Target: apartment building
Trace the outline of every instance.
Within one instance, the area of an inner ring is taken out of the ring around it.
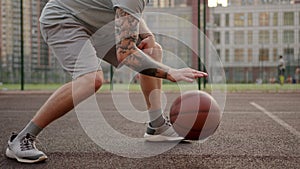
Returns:
[[[180,41],[190,42],[195,41],[191,29],[191,24],[185,24],[188,22],[192,23],[197,21],[197,12],[196,1],[184,0],[152,0],[145,10],[149,14],[144,16],[147,22],[152,29],[162,33],[156,37],[162,44],[167,55],[171,55],[178,54],[187,65],[193,65],[196,67],[195,61],[193,61],[193,54],[188,47]],[[48,0],[23,0],[24,37],[24,45],[25,54],[24,62],[26,83],[36,83],[61,82],[68,80],[68,76],[64,73],[44,42],[41,36],[38,20],[43,7]],[[0,36],[1,40],[0,47],[0,81],[11,83],[18,83],[20,80],[21,51],[20,40],[20,0],[2,0],[0,4],[0,12],[1,16],[0,23]],[[110,66],[104,63],[103,64],[104,74],[106,79],[110,79]],[[164,57],[166,58],[165,63],[173,63],[172,57]],[[181,37],[182,40],[175,39],[170,37]],[[168,15],[173,16],[171,20]],[[118,79],[116,81],[123,81],[122,79]]]
[[[50,53],[48,47],[43,40],[40,32],[39,19],[41,11],[48,0],[23,0],[23,15],[24,25],[23,29],[24,43],[24,57],[25,79],[26,83],[38,83],[57,82],[62,81],[66,78],[63,72],[60,68],[55,59]],[[21,19],[20,0],[1,0],[0,5],[0,16],[1,14],[0,23],[0,81],[8,83],[18,83],[21,78],[21,32]]]
[[[209,37],[213,42],[220,56],[225,68],[227,78],[229,82],[253,82],[258,81],[269,82],[269,80],[277,77],[277,67],[279,55],[283,55],[287,65],[286,76],[293,77],[296,66],[299,66],[300,50],[300,6],[299,1],[295,0],[229,0],[227,7],[219,6],[210,8],[210,21],[207,28],[209,33]]]

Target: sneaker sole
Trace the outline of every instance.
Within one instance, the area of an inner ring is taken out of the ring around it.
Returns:
[[[181,141],[185,139],[182,137],[171,137],[160,135],[150,135],[146,133],[145,132],[144,137],[146,140],[146,141],[155,142],[171,141]]]
[[[6,150],[6,155],[8,158],[15,159],[19,162],[24,163],[35,163],[45,161],[47,158],[48,157],[44,155],[35,160],[32,160],[24,159],[17,157],[8,147]]]

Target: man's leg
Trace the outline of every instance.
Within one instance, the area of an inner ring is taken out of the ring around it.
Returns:
[[[79,103],[87,98],[96,92],[101,87],[103,79],[103,74],[101,70],[97,72],[89,73],[75,80],[64,85],[57,90],[46,102],[40,109],[34,117],[32,121],[38,126],[42,128],[46,127],[48,124],[62,116],[71,110]]]
[[[150,121],[148,125],[147,130],[144,136],[145,137],[147,141],[155,141],[153,142],[160,141],[180,141],[184,139],[184,138],[179,136],[175,131],[172,126],[163,116],[163,112],[161,102],[161,97],[162,79],[155,78],[143,75],[140,75],[141,87],[143,93],[146,101],[149,113]],[[161,62],[162,60],[162,50],[160,45],[156,44],[155,48],[153,50],[152,54],[148,54],[157,61]]]
[[[279,78],[280,80],[280,84],[283,85],[285,80],[284,74],[284,70],[282,70],[284,69],[280,70],[280,74]]]
[[[140,74],[140,83],[142,91],[143,92],[149,113],[150,120],[153,127],[158,127],[164,124],[164,119],[162,115],[161,98],[162,79],[147,76]],[[159,62],[162,62],[162,50],[159,44],[156,44],[155,48],[153,50],[152,54],[147,53],[155,60]]]
[[[98,71],[84,75],[78,78],[72,82],[66,84],[61,87],[47,100],[34,117],[22,131],[18,134],[13,134],[10,139],[8,143],[8,147],[6,151],[6,155],[7,157],[16,159],[20,162],[29,163],[33,163],[45,160],[47,157],[44,153],[35,148],[35,137],[39,134],[41,130],[55,120],[59,118],[67,113],[71,110],[79,103],[93,94],[102,86],[103,75],[102,71]]]

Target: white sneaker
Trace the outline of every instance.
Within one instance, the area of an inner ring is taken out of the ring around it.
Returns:
[[[26,163],[34,163],[43,161],[47,159],[47,157],[43,152],[38,150],[35,145],[35,142],[36,138],[28,133],[26,133],[28,134],[20,139],[21,140],[16,139],[17,135],[18,134],[13,134],[8,142],[8,146],[6,150],[6,156],[9,158],[15,159],[19,162]]]
[[[156,142],[169,141],[180,141],[184,139],[184,137],[179,136],[173,128],[170,122],[166,120],[166,121],[161,127],[155,128],[150,125],[150,123],[148,123],[147,130],[145,134],[144,135],[144,139],[145,137],[146,141]]]

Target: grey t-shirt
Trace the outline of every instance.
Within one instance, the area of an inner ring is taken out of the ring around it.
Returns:
[[[40,18],[40,22],[46,24],[54,24],[66,22],[76,19],[81,21],[87,24],[92,27],[99,28],[110,22],[114,20],[115,16],[115,8],[117,7],[121,8],[138,19],[140,19],[143,11],[145,7],[149,0],[50,0],[45,7],[42,13]]]

